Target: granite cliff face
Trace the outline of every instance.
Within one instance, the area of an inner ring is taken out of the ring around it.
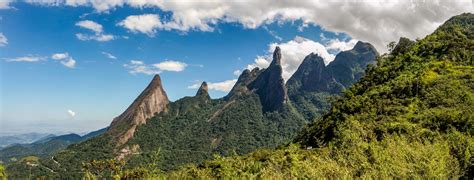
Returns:
[[[155,75],[153,79],[147,87],[122,114],[115,118],[113,120],[107,133],[111,135],[116,142],[116,147],[125,144],[134,134],[137,127],[142,124],[145,124],[148,118],[153,117],[155,113],[158,113],[166,110],[166,106],[168,105],[169,101],[165,91],[163,89],[160,77],[159,75]]]
[[[256,92],[258,95],[262,104],[263,112],[267,112],[279,110],[288,100],[287,90],[285,86],[285,82],[282,77],[281,54],[281,50],[277,46],[273,54],[273,59],[269,67],[264,70],[258,76],[253,82],[248,85],[248,88]]]

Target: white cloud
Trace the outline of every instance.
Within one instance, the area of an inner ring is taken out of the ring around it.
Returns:
[[[237,70],[233,71],[233,74],[236,76],[241,76],[239,75],[243,72],[240,70]]]
[[[287,42],[279,43],[273,43],[269,45],[268,52],[267,56],[257,56],[253,64],[248,65],[246,69],[252,69],[256,67],[262,68],[266,68],[270,64],[272,60],[272,55],[274,50],[278,45],[281,49],[282,57],[281,61],[282,61],[283,74],[282,75],[285,80],[288,80],[291,76],[297,69],[306,56],[312,53],[317,54],[322,57],[326,65],[333,60],[334,60],[335,56],[328,53],[327,49],[321,44],[317,42],[301,37],[297,36],[292,40]]]
[[[69,55],[68,53],[57,53],[55,54],[54,54],[50,57],[55,60],[60,60],[65,59],[70,56]]]
[[[113,35],[107,34],[98,34],[90,35],[79,33],[77,33],[76,36],[79,40],[85,41],[94,40],[101,42],[104,42],[112,40],[115,38]]]
[[[70,58],[69,58],[66,60],[60,61],[61,63],[62,64],[66,67],[70,68],[74,68],[76,63],[76,61],[74,59]]]
[[[118,58],[110,53],[106,52],[100,52],[108,58],[111,59],[116,59]]]
[[[73,110],[68,110],[67,112],[70,117],[74,118],[76,116],[76,112],[72,111]]]
[[[124,27],[128,29],[132,32],[136,33],[138,32],[146,34],[149,36],[154,36],[155,32],[156,32],[156,28],[162,27],[162,24],[158,15],[154,14],[145,14],[141,15],[133,15],[129,16],[118,24],[119,25]]]
[[[332,39],[334,40],[330,40],[327,44],[326,47],[328,50],[345,51],[352,49],[358,41],[359,40],[351,39],[350,41],[344,42],[346,41],[341,41],[338,39]]]
[[[51,56],[51,58],[58,61],[63,65],[66,67],[70,68],[74,68],[76,63],[76,61],[66,52],[64,53],[56,53]]]
[[[237,81],[237,79],[233,79],[231,80],[227,80],[220,82],[207,82],[208,88],[208,89],[217,91],[228,92],[230,91]],[[197,82],[193,84],[187,87],[190,89],[198,89],[200,86],[202,82]]]
[[[178,72],[182,71],[186,68],[187,64],[182,62],[176,61],[164,61],[156,64],[152,64],[150,65],[146,64],[142,61],[138,60],[131,60],[130,63],[122,65],[126,68],[129,69],[129,73],[133,74],[137,74],[142,73],[142,74],[151,75],[158,74],[164,71],[171,71]]]
[[[11,8],[9,4],[14,1],[12,0],[0,0],[0,9],[10,9]]]
[[[27,55],[27,56],[12,58],[4,58],[6,61],[11,62],[36,62],[41,61],[46,59],[46,57],[36,56],[31,55]]]
[[[167,20],[153,19],[153,23],[149,24],[145,23],[133,24],[132,32],[140,32],[148,34],[154,34],[156,28],[160,27],[166,30],[173,30],[186,31],[191,30],[212,31],[218,22],[234,22],[242,24],[245,28],[256,28],[264,24],[300,20],[305,24],[313,24],[318,25],[327,30],[337,32],[344,32],[353,38],[372,43],[381,51],[385,50],[386,45],[402,36],[412,39],[420,38],[430,33],[439,25],[450,17],[465,12],[472,12],[472,0],[419,0],[403,1],[373,0],[342,0],[338,1],[316,0],[301,1],[287,0],[275,1],[271,0],[245,1],[212,0],[208,1],[189,0],[185,1],[131,0],[42,0],[35,3],[50,5],[64,4],[71,6],[91,6],[99,12],[105,12],[126,5],[138,8],[149,7],[155,7],[171,14]]]
[[[187,64],[182,62],[176,61],[164,61],[156,64],[154,64],[152,65],[162,71],[172,71],[179,72],[184,70],[187,66]]]
[[[80,21],[76,23],[76,27],[77,26],[91,30],[97,33],[102,33],[103,31],[103,27],[102,25],[97,23],[93,21],[87,20],[82,20],[84,21]]]
[[[114,39],[116,38],[112,35],[108,34],[104,34],[102,25],[97,23],[93,21],[88,20],[84,20],[76,23],[76,27],[77,26],[90,30],[94,32],[94,34],[89,34],[77,33],[76,36],[79,40],[85,41],[94,40],[101,42],[109,41]]]
[[[146,65],[143,61],[135,60],[131,60],[130,63],[122,65],[126,68],[129,69],[129,73],[134,74],[140,74],[152,75],[161,73],[161,71],[150,65]]]
[[[8,40],[4,34],[2,33],[0,33],[0,47],[5,46],[8,44]]]

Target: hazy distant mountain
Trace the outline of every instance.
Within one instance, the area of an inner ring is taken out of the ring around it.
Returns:
[[[74,134],[68,134],[56,136],[54,135],[49,135],[43,138],[31,143],[15,144],[8,146],[0,150],[0,161],[7,164],[19,160],[24,157],[28,156],[47,157],[59,151],[65,149],[69,145],[76,142],[83,141],[88,139],[99,135],[105,132],[108,128],[104,128],[99,130],[89,133],[81,137],[80,135]]]
[[[31,143],[38,140],[43,138],[55,136],[53,134],[41,133],[27,133],[25,134],[14,135],[6,136],[0,136],[0,149],[13,144],[20,144]]]

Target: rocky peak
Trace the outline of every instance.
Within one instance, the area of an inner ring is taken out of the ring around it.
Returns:
[[[249,91],[247,86],[257,78],[263,71],[257,67],[251,70],[245,69],[239,77],[236,83],[233,87],[231,91],[229,93],[225,98],[225,99],[229,99],[235,96],[236,95],[240,95]]]
[[[282,77],[281,56],[281,51],[279,47],[276,47],[273,55],[273,60],[269,67],[262,72],[254,81],[249,84],[248,88],[255,91],[259,95],[262,105],[264,113],[265,112],[279,110],[288,100],[287,90],[285,86],[285,82]]]
[[[196,94],[196,96],[202,96],[210,98],[208,97],[210,97],[208,91],[208,86],[206,82],[203,82],[198,90]]]
[[[302,90],[307,91],[330,92],[333,87],[334,83],[334,79],[332,78],[328,69],[325,65],[323,58],[316,54],[312,53],[305,58],[297,70],[287,82],[288,91],[291,91],[291,94],[298,94],[298,91]]]
[[[374,47],[369,43],[364,42],[360,41],[358,41],[355,46],[354,46],[352,50],[359,52],[374,51],[376,52],[375,47]]]
[[[281,56],[282,58],[281,52],[281,48],[280,50],[279,46],[277,46],[274,51],[273,55],[273,59],[270,66],[281,65]]]
[[[109,134],[113,136],[117,146],[123,145],[133,136],[137,126],[141,125],[146,123],[146,120],[153,116],[156,113],[166,110],[166,107],[169,102],[166,92],[163,89],[160,76],[156,74],[153,79],[145,89],[134,101],[122,114],[115,118],[113,120],[108,131]]]
[[[324,62],[322,58],[315,54],[311,53],[310,55],[306,56],[304,60],[297,70],[288,81],[287,86],[290,92],[290,96],[294,94],[298,94],[299,91],[319,92],[338,93],[342,91],[343,89],[348,87],[358,80],[363,74],[368,64],[375,64],[375,60],[378,53],[371,44],[359,41],[356,44],[353,49],[341,52],[337,54],[334,60],[326,66],[324,66]]]

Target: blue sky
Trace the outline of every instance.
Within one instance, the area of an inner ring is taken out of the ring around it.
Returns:
[[[210,82],[212,98],[218,98],[224,96],[242,70],[251,67],[264,67],[269,60],[268,56],[276,45],[283,47],[287,76],[291,75],[307,53],[316,52],[320,54],[329,62],[337,52],[351,48],[358,39],[370,42],[379,47],[384,43],[399,39],[394,37],[388,40],[355,30],[325,23],[318,23],[305,17],[285,18],[285,13],[261,20],[257,18],[251,21],[235,12],[229,11],[226,16],[209,15],[202,11],[197,11],[206,15],[178,16],[182,12],[188,13],[188,9],[173,8],[162,5],[144,5],[140,7],[130,4],[104,6],[95,4],[60,4],[8,2],[0,6],[0,39],[1,131],[0,135],[30,132],[49,132],[53,133],[76,132],[85,132],[107,126],[113,118],[121,113],[147,85],[155,73],[159,73],[169,98],[174,101],[184,96],[193,96],[196,91],[195,86],[202,81]],[[429,32],[422,32],[400,29],[408,37],[418,37]],[[449,15],[431,23],[432,29]],[[463,11],[457,5],[454,12]]]

